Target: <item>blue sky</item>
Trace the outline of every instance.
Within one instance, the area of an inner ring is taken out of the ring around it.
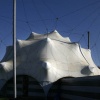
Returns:
[[[100,0],[16,0],[17,2],[17,39],[25,39],[29,36],[32,31],[35,32],[42,34],[45,33],[52,31],[56,29],[62,36],[67,37],[67,36],[70,37],[71,41],[74,42],[79,42],[83,48],[87,48],[87,32],[90,31],[90,46],[92,57],[96,65],[100,65],[100,52],[99,54],[100,48],[100,44],[99,46],[100,40]],[[0,0],[0,60],[2,59],[6,51],[6,46],[11,45],[12,45],[12,26],[13,4],[12,0]]]

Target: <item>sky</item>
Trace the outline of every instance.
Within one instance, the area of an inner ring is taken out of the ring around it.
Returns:
[[[17,1],[16,18],[17,24],[16,22],[17,35],[17,39],[21,39],[24,40],[32,33],[30,32],[34,32],[42,34],[56,30],[64,37],[68,37],[70,38],[72,42],[78,42],[81,46],[82,48],[86,48],[87,50],[88,40],[88,36],[87,34],[89,30],[90,34],[90,47],[91,53],[93,60],[97,66],[100,66],[100,44],[99,46],[100,40],[100,0],[15,0]],[[13,22],[13,0],[0,0],[0,60],[2,59],[6,51],[6,47],[10,45],[12,45],[13,41],[12,37],[13,31],[12,32]]]

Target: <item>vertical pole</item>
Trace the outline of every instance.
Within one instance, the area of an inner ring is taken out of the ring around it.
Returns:
[[[88,30],[88,49],[90,49],[90,32]]]
[[[13,70],[14,84],[14,99],[16,99],[17,95],[17,94],[16,90],[17,92],[16,85],[16,0],[13,0]]]

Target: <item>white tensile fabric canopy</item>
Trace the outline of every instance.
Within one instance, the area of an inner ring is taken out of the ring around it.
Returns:
[[[89,76],[100,75],[100,71],[94,63],[91,57],[91,51],[88,49],[82,49],[78,43],[72,43],[68,37],[66,38],[62,37],[57,31],[54,31],[47,34],[39,34],[32,32],[32,34],[25,40],[17,40],[17,75],[28,75],[34,78],[39,82],[44,85],[54,82],[59,79],[63,77],[80,77]],[[12,46],[8,46],[7,49],[6,53],[0,64],[0,79],[8,80],[9,79],[13,76],[13,51]],[[45,83],[42,83],[43,82]]]

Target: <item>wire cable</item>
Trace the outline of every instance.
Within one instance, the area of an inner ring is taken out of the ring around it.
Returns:
[[[98,55],[99,53],[99,51],[96,44],[96,51],[98,52],[96,52],[99,64],[100,64],[100,56]]]
[[[100,12],[92,21],[92,22],[87,29],[88,30],[89,30],[91,26],[92,26],[100,15]]]
[[[97,49],[97,45],[95,44],[92,49],[94,53],[94,55],[96,59],[94,59],[97,63],[98,61],[99,66],[100,64],[100,56],[97,54],[99,54],[99,50]],[[95,47],[95,48],[94,49],[94,47]],[[98,66],[98,65],[97,64],[97,66]]]
[[[94,48],[95,45],[97,44],[100,37],[100,32],[99,32],[96,40],[92,46],[91,45],[91,49]]]
[[[83,33],[81,37],[78,42],[79,43],[81,41],[84,36],[84,35]]]
[[[25,6],[23,0],[22,1],[23,7],[26,20],[26,22],[31,32],[32,32],[32,30],[29,23],[27,15],[25,8]]]
[[[54,29],[55,27],[54,31],[57,27],[57,23],[59,19],[60,18],[56,17],[56,15],[52,9],[46,4],[44,0],[42,0],[42,2],[45,6],[45,8],[46,6],[49,11],[50,13],[51,11],[51,13],[55,18],[55,22]]]
[[[56,30],[57,26],[59,18],[56,18],[55,27]]]
[[[94,5],[100,2],[100,0],[98,0],[89,4],[87,4],[84,6],[80,8],[68,13],[64,15],[59,17],[60,18],[62,18],[72,14],[79,11],[92,5]]]
[[[89,16],[86,16],[83,20],[70,30],[70,32],[71,32],[78,27],[86,20],[87,20],[87,18],[94,14],[97,10],[98,9],[100,8],[100,7],[97,7],[97,8],[92,11],[92,12],[87,15]]]
[[[38,15],[39,15],[40,18],[45,28],[47,33],[48,33],[48,29],[46,24],[41,15],[37,7],[35,2],[33,1],[35,0],[31,0],[33,5],[33,8],[34,6],[36,10]]]
[[[45,8],[46,6],[49,11],[50,13],[51,11],[51,13],[56,19],[56,15],[52,9],[46,4],[44,0],[42,0],[42,2],[45,6]]]

